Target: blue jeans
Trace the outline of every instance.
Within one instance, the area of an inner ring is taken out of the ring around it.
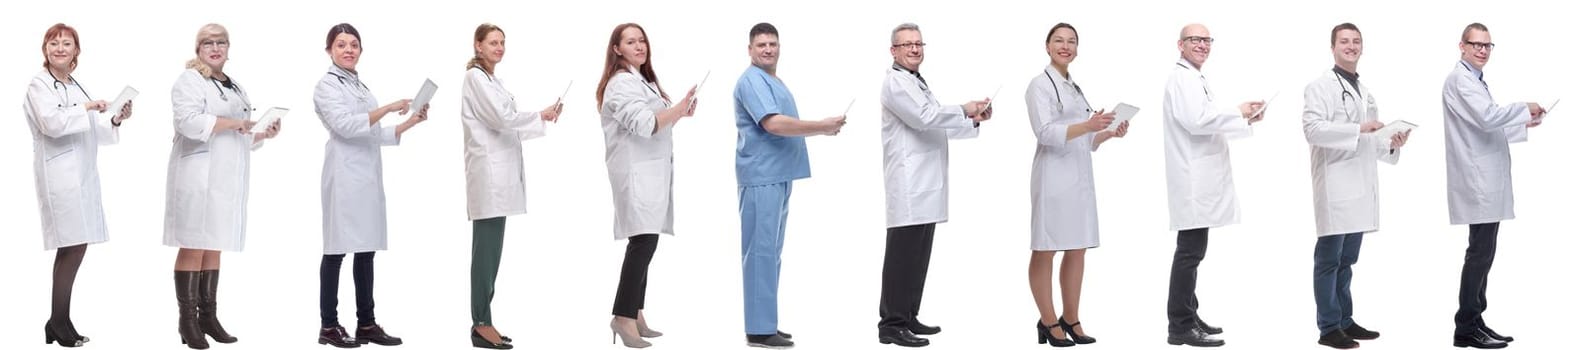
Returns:
[[[791,187],[790,181],[768,185],[739,187],[739,210],[741,218],[741,252],[745,332],[750,335],[772,335],[777,333],[778,319],[777,296],[782,253]]]
[[[1321,336],[1329,332],[1346,328],[1353,324],[1352,316],[1353,308],[1350,287],[1352,276],[1352,267],[1358,260],[1363,233],[1353,233],[1319,237],[1314,249],[1314,294],[1317,307],[1317,324]]]

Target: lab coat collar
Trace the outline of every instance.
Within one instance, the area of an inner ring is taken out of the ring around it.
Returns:
[[[1045,73],[1054,82],[1064,83],[1072,87],[1077,93],[1081,94],[1082,92],[1081,87],[1068,77],[1063,75],[1052,64],[1046,66]]]
[[[1185,58],[1181,56],[1178,60],[1177,65],[1190,70],[1201,73],[1201,70]]]
[[[336,76],[342,84],[346,84],[349,86],[353,85],[361,87],[364,91],[368,88],[361,82],[358,74],[354,72],[347,70],[332,63],[326,73]]]
[[[1484,75],[1483,71],[1470,65],[1471,64],[1465,61],[1466,60],[1462,60],[1458,62],[1469,71],[1472,72],[1479,81],[1483,81],[1483,77]]]
[[[893,62],[892,69],[904,72],[909,73],[918,79],[926,87],[927,83],[925,79],[921,76],[919,72],[909,69],[905,67],[898,62]]]

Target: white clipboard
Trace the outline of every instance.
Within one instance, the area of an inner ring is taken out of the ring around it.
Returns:
[[[426,79],[416,96],[412,100],[412,101],[408,108],[413,111],[420,111],[424,106],[429,104],[437,90],[437,85],[430,79]]]
[[[124,106],[139,94],[139,91],[130,86],[126,86],[117,97],[115,100],[108,105],[108,108],[105,113],[113,116],[118,115],[123,107]]]
[[[1418,127],[1416,124],[1402,120],[1396,120],[1373,132],[1375,134],[1380,136],[1378,137],[1387,138],[1392,137],[1396,134],[1406,132],[1414,129]]]
[[[690,103],[688,107],[689,110],[695,110],[696,104],[702,88],[708,77],[711,71],[706,71],[705,75],[701,81],[697,84],[693,93],[693,98]]]
[[[267,128],[289,112],[290,109],[278,107],[272,107],[264,113],[250,130],[251,133],[261,133],[267,130]]]
[[[1279,91],[1276,91],[1275,94],[1267,99],[1263,100],[1264,103],[1262,107],[1255,111],[1252,115],[1254,116],[1258,116],[1265,112],[1273,101],[1279,96]]]
[[[1113,131],[1117,129],[1121,123],[1125,122],[1133,118],[1140,110],[1139,108],[1125,103],[1119,103],[1110,111],[1116,115],[1114,121],[1104,130]]]

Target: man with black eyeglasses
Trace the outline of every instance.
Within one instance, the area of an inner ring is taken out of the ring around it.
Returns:
[[[1454,346],[1488,349],[1503,348],[1515,338],[1501,335],[1488,327],[1481,315],[1487,308],[1488,275],[1495,255],[1499,221],[1515,219],[1509,143],[1526,142],[1529,128],[1540,126],[1546,111],[1535,102],[1496,105],[1484,79],[1483,70],[1494,48],[1487,26],[1474,22],[1464,29],[1459,46],[1462,56],[1445,81],[1442,95],[1445,131],[1448,200],[1451,225],[1469,225],[1468,244],[1460,281],[1459,307],[1455,315]]]
[[[993,112],[988,99],[971,101],[959,105],[942,105],[918,71],[924,57],[924,44],[917,24],[905,23],[892,30],[890,51],[894,59],[881,90],[882,118],[882,138],[887,216],[887,234],[881,281],[879,343],[909,347],[929,346],[929,340],[916,336],[937,334],[942,328],[923,324],[917,319],[930,259],[936,224],[948,221],[948,140],[977,137],[979,123],[989,120]]]
[[[1222,333],[1222,329],[1208,325],[1197,315],[1198,301],[1195,292],[1198,266],[1206,252],[1209,228],[1239,223],[1239,210],[1231,175],[1228,139],[1251,136],[1251,124],[1262,120],[1263,102],[1245,102],[1234,108],[1219,108],[1205,77],[1200,70],[1207,60],[1214,41],[1206,27],[1200,24],[1190,24],[1181,30],[1177,45],[1181,55],[1167,83],[1163,105],[1166,170],[1171,229],[1178,232],[1176,250],[1172,265],[1167,306],[1169,344],[1203,347],[1223,346],[1225,341],[1209,336]]]

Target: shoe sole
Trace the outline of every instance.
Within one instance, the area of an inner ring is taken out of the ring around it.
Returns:
[[[1224,343],[1212,344],[1194,344],[1184,341],[1177,340],[1171,339],[1167,339],[1167,343],[1170,345],[1183,345],[1195,347],[1219,347],[1224,345]]]
[[[1496,346],[1484,347],[1475,345],[1471,343],[1456,342],[1452,345],[1459,348],[1465,348],[1469,347],[1483,349],[1499,349],[1504,348],[1508,345],[1504,344],[1500,344],[1500,346]]]
[[[1350,344],[1349,346],[1345,346],[1340,344],[1332,344],[1324,342],[1318,342],[1319,345],[1321,345],[1337,349],[1354,349],[1360,347],[1360,344]]]
[[[789,349],[794,347],[794,345],[780,346],[771,345],[755,343],[751,343],[749,342],[746,346],[758,348],[775,349]]]
[[[907,347],[921,347],[928,346],[930,343],[924,343],[916,345],[912,345],[904,344],[884,339],[880,339],[879,342],[882,344],[893,344],[898,346]]]

